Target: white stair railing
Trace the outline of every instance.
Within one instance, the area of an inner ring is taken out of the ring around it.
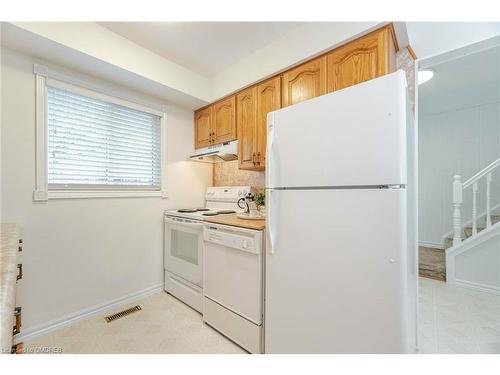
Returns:
[[[472,237],[477,236],[477,203],[478,181],[482,178],[486,176],[486,228],[491,227],[491,191],[492,171],[500,166],[500,158],[499,158],[463,183],[461,181],[461,175],[454,175],[453,188],[453,246],[459,245],[462,241],[462,221],[461,208],[463,201],[463,190],[471,186],[472,186]]]

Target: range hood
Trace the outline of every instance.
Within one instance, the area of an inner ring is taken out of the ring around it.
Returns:
[[[189,158],[194,161],[213,163],[229,161],[236,160],[238,159],[237,153],[238,145],[238,141],[237,140],[228,142],[199,149],[195,150],[195,153]]]

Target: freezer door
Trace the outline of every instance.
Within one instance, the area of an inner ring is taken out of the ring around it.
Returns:
[[[392,74],[372,80],[273,112],[268,115],[267,173],[266,184],[267,188],[288,187],[382,185],[395,185],[406,184],[406,81],[402,70]]]
[[[406,235],[405,190],[269,190],[268,195],[268,217],[265,285],[265,353],[405,353],[411,351],[412,344],[409,332],[408,308]]]

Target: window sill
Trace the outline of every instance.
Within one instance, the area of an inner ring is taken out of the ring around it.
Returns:
[[[41,191],[34,191],[34,201],[45,201],[55,199],[74,199],[97,198],[129,198],[152,197],[168,198],[167,191],[138,191],[130,190],[126,191],[110,190],[51,190],[47,192]]]

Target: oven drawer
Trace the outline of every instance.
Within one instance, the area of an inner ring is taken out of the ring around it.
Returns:
[[[203,306],[203,292],[202,288],[166,271],[165,272],[165,279],[164,290],[179,299],[199,312],[202,313]]]

